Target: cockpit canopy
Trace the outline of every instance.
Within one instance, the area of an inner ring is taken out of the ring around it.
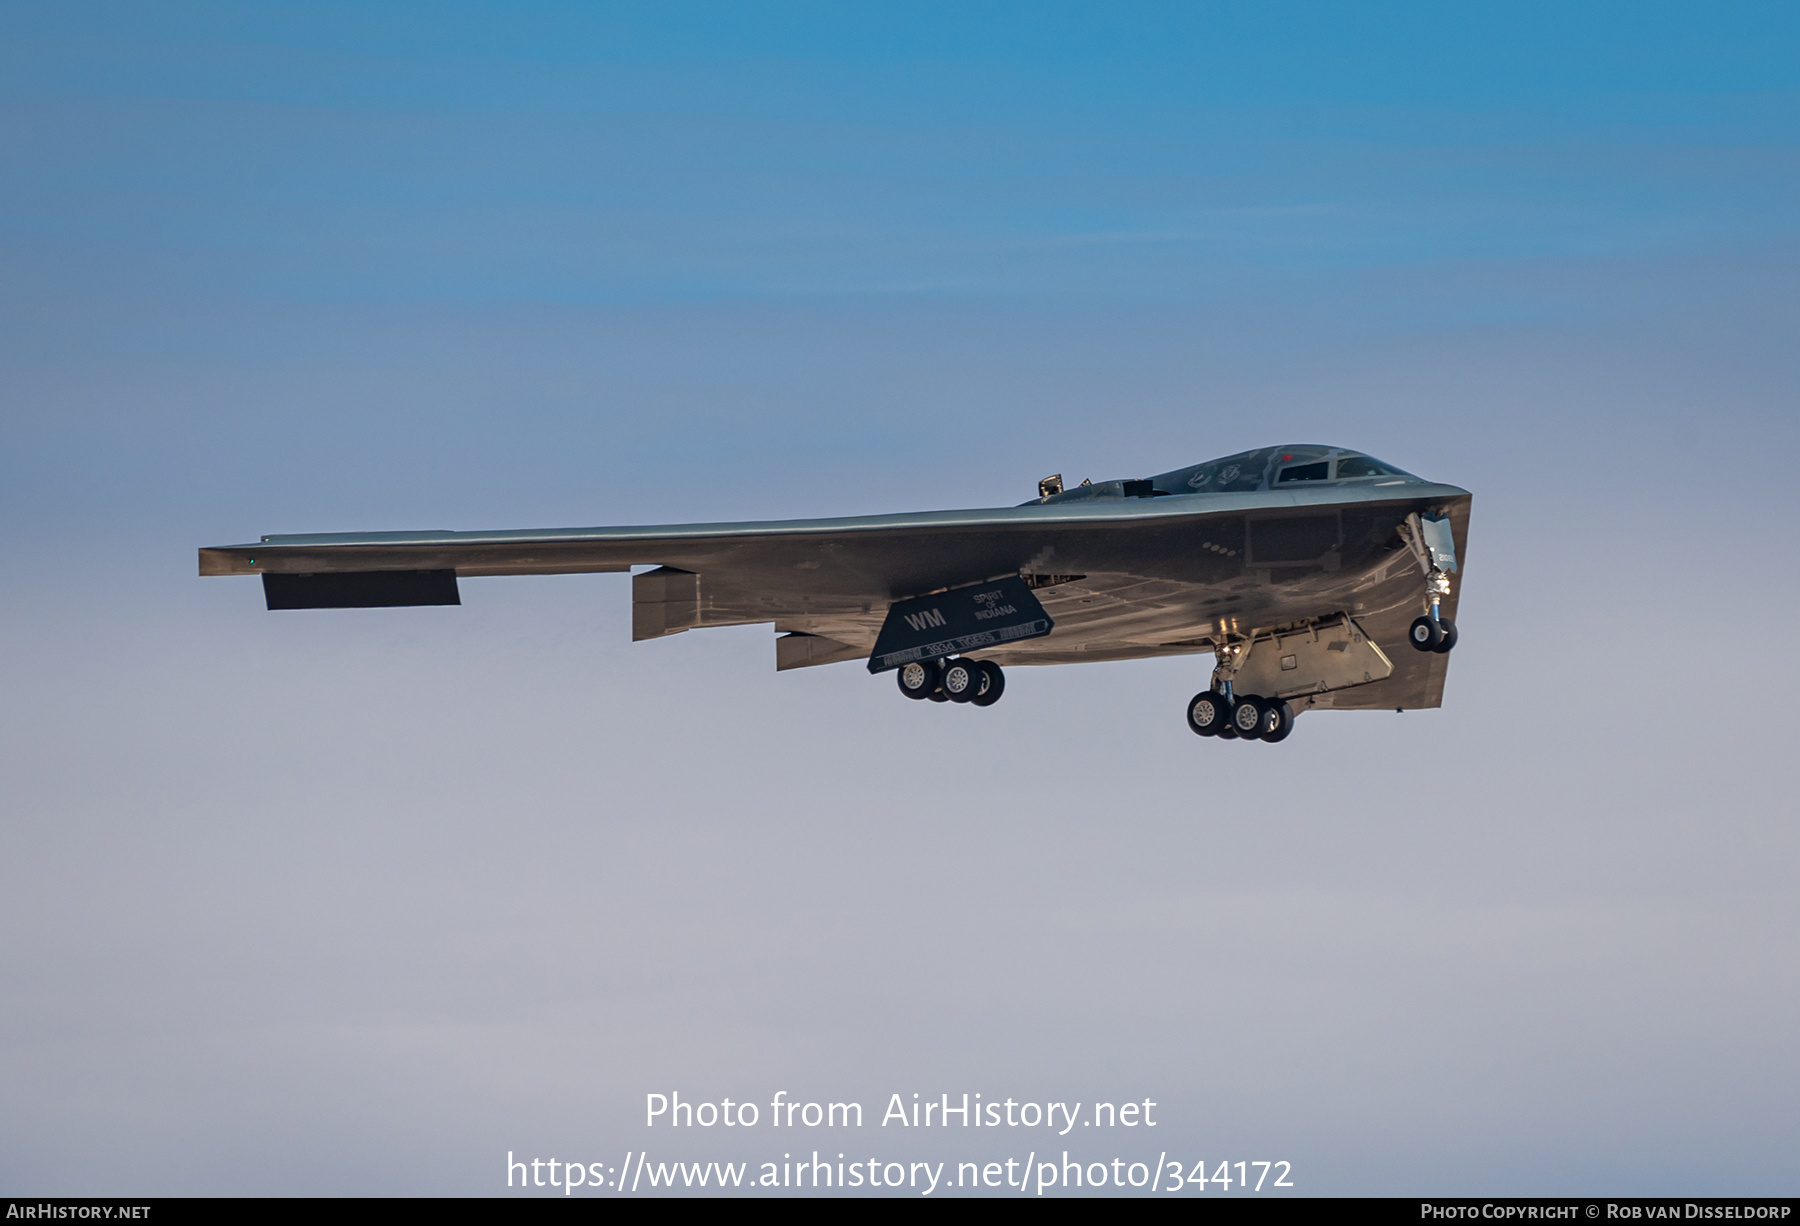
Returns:
[[[1415,481],[1419,478],[1362,453],[1318,445],[1288,445],[1244,452],[1146,479],[1114,480],[1063,489],[1060,476],[1044,480],[1037,503],[1059,503],[1100,499],[1255,491],[1298,487],[1322,482],[1370,484]]]
[[[1157,476],[1150,480],[1156,494],[1176,494],[1265,490],[1318,482],[1362,480],[1371,478],[1412,479],[1412,475],[1362,453],[1316,445],[1290,445],[1245,452]]]

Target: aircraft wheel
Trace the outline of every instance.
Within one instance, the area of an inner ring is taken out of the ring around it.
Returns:
[[[897,670],[897,678],[900,691],[909,698],[919,700],[930,698],[938,688],[940,668],[936,661],[907,663]]]
[[[1004,691],[1005,685],[1004,673],[1000,666],[990,661],[976,662],[982,673],[982,682],[976,694],[971,700],[973,704],[982,707],[990,706],[999,700]]]
[[[1237,699],[1231,709],[1230,724],[1239,737],[1246,739],[1254,739],[1260,736],[1268,701],[1253,695],[1245,695]]]
[[[1195,695],[1190,701],[1187,711],[1187,719],[1190,730],[1201,736],[1214,736],[1220,734],[1227,724],[1229,705],[1223,696],[1215,691],[1209,690]]]
[[[1445,638],[1441,624],[1428,616],[1421,616],[1413,621],[1409,629],[1409,640],[1414,648],[1422,652],[1436,652]]]
[[[941,685],[943,691],[951,702],[968,703],[978,695],[983,678],[983,671],[976,662],[960,658],[947,661],[943,669]]]
[[[1434,651],[1441,654],[1447,654],[1453,649],[1457,641],[1457,630],[1455,624],[1449,621],[1440,621],[1440,625],[1442,633],[1441,641]]]
[[[1294,717],[1290,704],[1284,700],[1272,700],[1266,706],[1263,718],[1260,736],[1263,741],[1273,743],[1281,742],[1291,733]]]

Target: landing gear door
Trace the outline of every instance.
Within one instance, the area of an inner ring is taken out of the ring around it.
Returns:
[[[1392,662],[1353,620],[1346,616],[1322,625],[1256,640],[1233,680],[1237,691],[1287,699],[1345,689],[1386,679],[1394,672]]]
[[[867,666],[874,673],[1050,634],[1053,622],[1021,577],[1009,577],[896,603],[890,609]]]
[[[1422,515],[1419,520],[1424,546],[1436,568],[1447,574],[1457,573],[1457,565],[1451,520],[1447,517],[1428,518]]]

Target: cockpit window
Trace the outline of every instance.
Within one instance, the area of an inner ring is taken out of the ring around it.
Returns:
[[[1412,475],[1361,453],[1312,444],[1297,444],[1238,453],[1150,478],[1154,494],[1231,493],[1271,489],[1302,482],[1324,482],[1328,480],[1385,477],[1407,479]]]
[[[1337,462],[1337,477],[1341,479],[1347,478],[1402,475],[1396,470],[1368,456],[1353,455],[1340,457]]]
[[[1276,484],[1310,481],[1323,481],[1329,479],[1329,461],[1320,461],[1313,463],[1289,466],[1281,470]]]
[[[1194,467],[1180,483],[1181,492],[1234,492],[1260,489],[1269,464],[1272,449],[1265,448],[1219,459]]]

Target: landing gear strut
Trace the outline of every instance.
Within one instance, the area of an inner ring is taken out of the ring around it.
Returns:
[[[959,658],[908,663],[896,670],[899,690],[910,699],[963,703],[986,707],[998,701],[1005,688],[1004,673],[998,665],[990,661]]]

